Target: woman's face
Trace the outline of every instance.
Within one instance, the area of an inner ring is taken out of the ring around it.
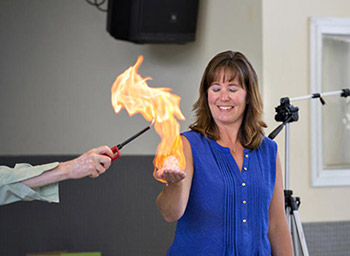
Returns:
[[[245,109],[246,105],[246,91],[240,83],[237,75],[234,80],[228,81],[224,81],[224,71],[222,71],[218,77],[217,81],[213,81],[208,90],[208,102],[211,113],[214,120],[218,127],[227,126],[233,126],[240,127],[242,122]]]

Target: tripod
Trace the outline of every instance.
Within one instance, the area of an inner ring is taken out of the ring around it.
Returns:
[[[280,105],[276,109],[277,114],[275,116],[275,121],[282,121],[283,123],[270,133],[269,138],[273,140],[285,125],[285,187],[284,191],[285,203],[285,208],[286,216],[291,233],[292,239],[295,255],[299,255],[300,248],[299,247],[299,243],[301,246],[301,250],[304,256],[309,256],[308,250],[298,210],[301,202],[299,197],[294,197],[293,192],[289,187],[289,143],[290,139],[289,132],[289,123],[292,122],[297,121],[299,117],[298,114],[298,107],[294,107],[290,102],[289,98],[280,98]]]
[[[273,140],[277,135],[283,128],[285,125],[285,187],[284,191],[285,203],[285,210],[288,223],[291,232],[294,251],[295,255],[299,255],[300,247],[302,252],[304,256],[309,256],[308,250],[298,210],[301,202],[299,197],[294,197],[293,192],[289,187],[289,144],[290,140],[289,135],[289,123],[293,122],[298,120],[298,108],[290,104],[290,100],[298,100],[319,98],[319,99],[323,106],[325,103],[323,96],[327,96],[340,95],[341,97],[345,97],[350,96],[350,89],[349,88],[338,91],[330,92],[319,94],[321,93],[315,93],[311,95],[291,99],[287,98],[280,98],[280,105],[276,109],[277,114],[275,116],[275,121],[282,121],[283,123],[270,133],[268,137]]]
[[[300,204],[300,197],[293,197],[293,191],[289,189],[289,123],[291,122],[298,121],[299,117],[298,113],[299,109],[298,107],[295,107],[289,103],[289,98],[281,98],[280,103],[281,103],[276,109],[277,114],[275,116],[275,121],[282,121],[283,123],[270,133],[269,138],[274,139],[284,126],[286,127],[285,134],[285,181],[284,198],[286,215],[290,232],[291,230],[292,239],[294,250],[295,255],[299,255],[299,244],[301,245],[301,249],[304,256],[309,256],[309,255],[303,229],[300,218],[299,211],[298,211]]]

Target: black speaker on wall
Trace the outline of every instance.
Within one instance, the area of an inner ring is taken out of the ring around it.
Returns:
[[[107,25],[107,30],[114,38],[129,41],[136,43],[168,43],[181,44],[195,40],[195,36],[198,12],[199,0],[108,0]]]

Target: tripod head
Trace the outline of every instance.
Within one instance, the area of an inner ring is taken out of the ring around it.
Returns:
[[[275,108],[275,109],[277,113],[275,116],[275,120],[278,121],[284,122],[288,121],[289,122],[298,121],[298,112],[299,108],[294,106],[290,104],[290,101],[288,97],[285,97],[280,99],[280,105]]]
[[[298,121],[299,116],[298,114],[299,108],[294,106],[290,104],[290,99],[287,97],[285,97],[280,99],[280,105],[275,108],[275,109],[277,113],[275,116],[275,120],[283,122],[283,123],[270,133],[268,137],[271,139],[274,139],[286,124],[291,122]]]

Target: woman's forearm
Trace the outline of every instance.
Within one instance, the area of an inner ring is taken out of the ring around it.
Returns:
[[[271,245],[271,252],[272,256],[276,255],[279,256],[293,256],[293,247],[291,241],[291,235],[289,231],[288,224],[287,226],[284,222],[282,225],[280,225],[269,232],[269,237]]]
[[[184,180],[177,183],[165,186],[163,190],[159,195],[157,199],[157,206],[164,219],[169,222],[177,221],[183,214],[187,205],[188,195],[186,196],[184,189],[185,183],[184,185]]]

